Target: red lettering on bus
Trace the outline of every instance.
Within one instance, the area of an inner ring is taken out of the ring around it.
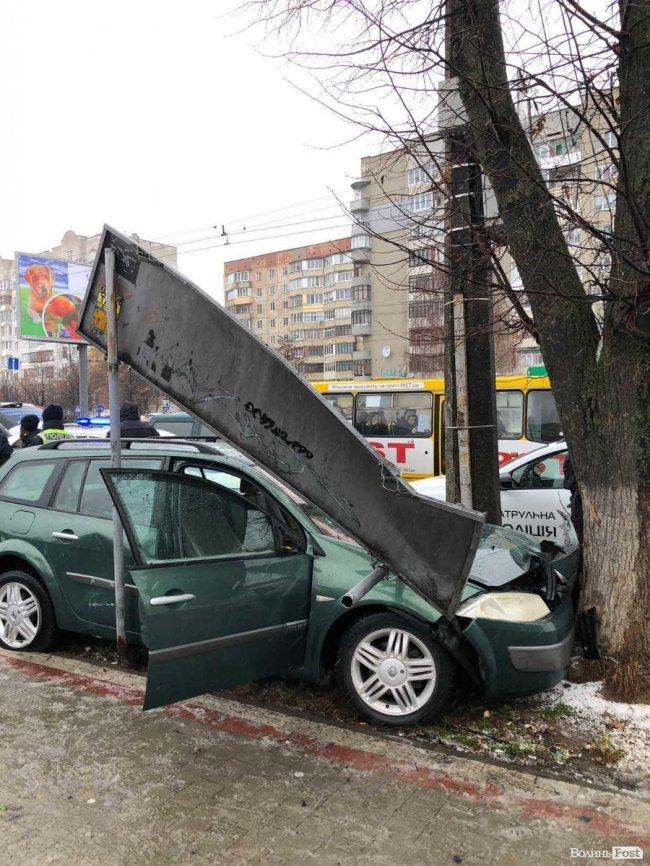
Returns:
[[[376,442],[369,440],[367,440],[370,445],[374,448],[380,453],[382,457],[385,457],[385,455],[383,443]]]
[[[414,443],[398,442],[388,442],[387,447],[395,450],[395,464],[406,464],[406,451],[415,447]]]

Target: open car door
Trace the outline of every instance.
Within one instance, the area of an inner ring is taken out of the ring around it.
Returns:
[[[298,668],[303,664],[311,594],[312,559],[307,550],[292,549],[283,544],[276,517],[238,493],[193,476],[154,470],[101,469],[102,474],[126,532],[137,565],[129,573],[140,594],[143,637],[150,654],[144,710],[204,693]]]

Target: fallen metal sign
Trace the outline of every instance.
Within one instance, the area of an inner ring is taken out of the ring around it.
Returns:
[[[109,247],[115,251],[119,358],[171,399],[216,430],[263,467],[326,512],[362,543],[376,560],[392,569],[404,582],[448,617],[456,608],[478,544],[483,516],[471,510],[421,497],[377,453],[278,353],[268,347],[207,294],[127,237],[106,226],[93,267],[79,330],[91,342],[106,353],[106,309],[104,251]]]

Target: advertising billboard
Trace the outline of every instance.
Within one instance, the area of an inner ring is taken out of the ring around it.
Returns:
[[[16,255],[18,278],[18,315],[20,338],[28,340],[74,343],[85,341],[77,330],[91,266],[85,264],[35,255],[20,253]]]

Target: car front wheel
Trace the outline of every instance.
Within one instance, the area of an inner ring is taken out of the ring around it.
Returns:
[[[20,571],[9,571],[0,575],[0,646],[15,651],[39,651],[48,647],[54,638],[56,626],[53,608],[48,593],[38,579],[27,573]]]
[[[397,614],[377,613],[360,618],[345,633],[340,643],[337,661],[337,678],[342,689],[360,714],[371,721],[392,725],[404,725],[421,723],[431,718],[447,706],[454,682],[454,662],[446,651],[424,628],[419,628]]]

